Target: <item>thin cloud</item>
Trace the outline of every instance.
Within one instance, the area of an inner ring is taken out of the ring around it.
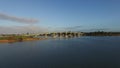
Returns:
[[[83,27],[81,26],[73,26],[69,27],[49,27],[49,30],[50,28],[53,33],[54,31],[57,32],[70,31],[77,31]]]
[[[108,28],[92,28],[94,29],[90,29],[88,30],[95,31],[105,31],[110,29]]]
[[[78,29],[82,27],[80,26],[75,26],[71,27],[67,27],[64,29]]]
[[[33,33],[41,33],[48,32],[48,29],[46,28],[33,25],[34,26],[29,25],[27,26],[0,26],[0,34],[17,34],[21,33],[19,34],[24,33],[28,33],[26,32]]]
[[[13,21],[21,23],[32,24],[36,24],[34,23],[40,22],[36,19],[29,18],[31,19],[27,18],[23,18],[19,17],[6,14],[2,13],[0,13],[0,20],[4,20]]]
[[[109,31],[111,29],[107,28],[88,28],[90,29],[86,28],[82,28],[84,29],[80,29],[79,31],[85,32],[89,32],[102,31]]]

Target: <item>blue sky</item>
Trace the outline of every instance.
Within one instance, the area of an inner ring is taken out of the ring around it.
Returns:
[[[63,30],[83,31],[95,31],[99,30],[110,31],[120,31],[120,0],[0,0],[0,13],[4,13],[8,15],[13,16],[24,18],[33,18],[39,20],[39,22],[35,24],[34,25],[38,27],[43,27],[47,29],[55,31],[61,30],[65,31]],[[8,27],[9,26],[27,26],[30,24],[19,23],[21,22],[16,21],[6,20],[0,19],[0,26]],[[67,29],[69,28],[74,28],[72,29]],[[77,27],[80,26],[79,28]],[[75,28],[76,27],[78,28]]]

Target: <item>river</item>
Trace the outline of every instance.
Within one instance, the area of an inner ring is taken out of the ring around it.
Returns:
[[[120,37],[115,36],[111,37],[108,36],[104,37],[100,37],[90,36],[92,37],[87,36],[85,37],[76,38],[66,39],[50,39],[46,40],[30,41],[24,42],[6,43],[0,43],[0,68],[120,68]]]

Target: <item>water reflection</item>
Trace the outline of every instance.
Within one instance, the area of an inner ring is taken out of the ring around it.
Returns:
[[[8,44],[9,43],[1,44],[0,45],[0,68],[120,68],[120,41],[120,37],[82,37],[78,38],[65,38],[67,39],[62,38],[56,39],[52,39],[37,41],[19,42]]]

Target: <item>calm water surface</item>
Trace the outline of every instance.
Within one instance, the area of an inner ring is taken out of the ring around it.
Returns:
[[[53,39],[38,41],[21,42],[11,43],[12,44],[4,43],[0,43],[0,68],[120,68],[120,37],[79,37],[81,38],[63,39]]]

